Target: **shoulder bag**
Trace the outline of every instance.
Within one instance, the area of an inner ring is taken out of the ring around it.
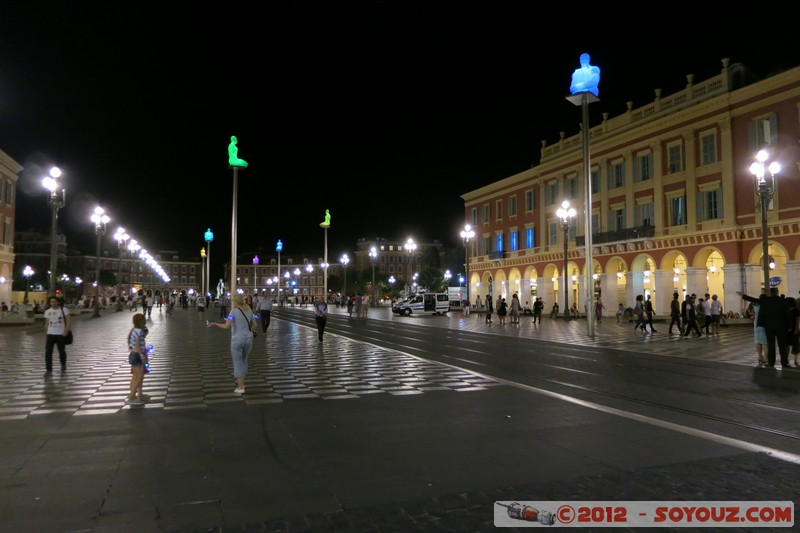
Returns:
[[[251,318],[248,323],[249,323],[249,328],[251,332],[253,337],[257,337],[260,331],[259,326],[258,320],[254,318]],[[247,315],[240,307],[239,309],[247,320]]]

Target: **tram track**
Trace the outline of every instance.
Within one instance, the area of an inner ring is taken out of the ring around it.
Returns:
[[[655,416],[671,423],[685,424],[705,432],[710,425],[719,434],[777,448],[792,454],[800,453],[800,435],[791,421],[800,419],[800,409],[788,404],[789,396],[773,391],[754,391],[748,378],[749,368],[733,365],[721,368],[708,362],[631,353],[620,349],[570,345],[546,340],[536,342],[547,351],[541,357],[507,356],[530,346],[525,339],[514,336],[490,335],[408,323],[398,330],[396,323],[375,319],[359,323],[344,317],[334,317],[337,333],[361,341],[480,374],[501,382],[546,390],[642,415]],[[307,320],[304,313],[292,313],[292,320],[313,327],[313,319]],[[615,372],[603,372],[603,366],[613,365]],[[738,396],[745,389],[749,399]],[[565,358],[575,363],[565,366]]]

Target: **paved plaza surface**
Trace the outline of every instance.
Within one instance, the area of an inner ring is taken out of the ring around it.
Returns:
[[[800,491],[800,447],[781,444],[784,456],[728,439],[589,406],[476,367],[453,363],[466,354],[447,349],[448,362],[422,357],[419,350],[386,348],[343,309],[333,308],[323,343],[318,342],[310,308],[278,308],[267,335],[254,339],[245,395],[234,394],[228,331],[206,328],[196,309],[177,309],[171,317],[156,308],[148,324],[155,351],[144,389],[152,398],[144,407],[124,405],[130,377],[125,339],[131,326],[131,312],[104,312],[100,319],[84,313],[77,319],[66,371],[45,376],[41,325],[0,328],[0,529],[13,532],[366,531],[474,531],[494,529],[495,501],[604,500],[793,500]],[[371,309],[367,320],[409,330],[420,327],[445,339],[455,331],[499,342],[512,338],[618,351],[715,372],[719,368],[739,380],[743,398],[767,406],[762,423],[769,417],[775,438],[798,441],[798,395],[794,391],[759,389],[748,378],[756,360],[751,326],[722,328],[721,335],[696,339],[667,335],[667,323],[656,323],[657,333],[642,334],[606,318],[589,338],[585,321],[545,320],[539,327],[523,316],[520,326],[488,324],[478,315],[395,317],[386,307]],[[219,309],[210,308],[206,318],[219,319]],[[718,413],[720,420],[736,413]]]

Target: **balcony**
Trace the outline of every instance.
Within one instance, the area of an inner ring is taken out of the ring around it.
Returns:
[[[506,256],[504,251],[496,251],[492,252],[488,252],[488,259],[491,261],[495,261],[500,260],[505,258]]]
[[[621,230],[598,233],[593,233],[592,238],[592,244],[595,245],[623,241],[629,241],[653,237],[655,232],[654,226],[640,226],[638,227],[628,228]],[[576,246],[581,246],[585,245],[585,240],[584,236],[576,236]]]

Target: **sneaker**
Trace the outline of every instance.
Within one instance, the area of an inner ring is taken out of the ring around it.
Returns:
[[[236,388],[235,390],[234,388],[234,393],[239,394],[243,394],[245,393],[245,389],[243,388]]]
[[[145,402],[150,400],[151,399],[150,395],[144,393],[140,395],[140,399]]]
[[[140,399],[135,399],[131,400],[126,398],[125,403],[129,405],[143,405],[144,403],[144,401]]]

